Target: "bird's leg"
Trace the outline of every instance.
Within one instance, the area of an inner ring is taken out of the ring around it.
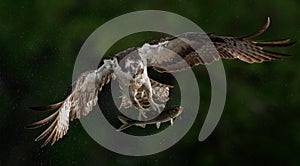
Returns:
[[[126,109],[131,107],[132,106],[132,102],[131,101],[127,99],[127,97],[122,95],[121,97],[120,95],[121,99],[121,103],[119,107],[119,111],[120,110],[123,108],[125,108]]]
[[[133,87],[135,86],[129,86],[129,95],[133,105],[136,106],[139,111],[139,113],[138,120],[142,120],[142,118],[147,118],[146,113],[149,110],[144,108],[143,107],[139,102],[136,96],[137,96],[138,92],[138,89],[136,88]]]
[[[147,118],[146,113],[146,111],[142,110],[139,109],[138,121],[139,120],[140,121],[146,118]]]
[[[152,108],[159,113],[161,113],[163,110],[165,106],[164,104],[159,104],[155,103],[155,101],[153,99],[153,91],[150,80],[149,79],[145,85],[146,89],[146,94],[150,95],[148,96],[149,102]]]
[[[128,88],[125,88],[121,86],[120,87],[122,95],[120,96],[121,98],[121,103],[119,107],[119,109],[120,111],[123,106],[125,109],[126,109],[131,107],[132,105],[132,103],[130,99],[129,98]]]

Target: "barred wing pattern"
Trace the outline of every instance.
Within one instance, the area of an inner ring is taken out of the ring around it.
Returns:
[[[80,115],[87,115],[97,103],[98,99],[98,92],[102,90],[103,85],[107,83],[116,76],[114,71],[120,72],[112,66],[126,65],[130,58],[125,59],[129,54],[134,55],[143,60],[144,66],[151,66],[159,72],[174,72],[186,69],[200,64],[204,65],[209,64],[222,58],[229,59],[238,59],[248,63],[261,62],[280,59],[289,55],[270,51],[263,49],[270,47],[286,47],[291,46],[296,42],[289,42],[289,39],[271,40],[250,40],[250,38],[255,37],[263,33],[270,25],[269,17],[266,24],[256,32],[242,37],[233,37],[217,36],[213,34],[201,34],[194,32],[189,32],[173,37],[169,37],[147,43],[138,48],[130,48],[124,51],[118,53],[113,56],[113,61],[105,60],[103,65],[96,70],[85,72],[77,80],[72,92],[64,101],[51,105],[39,107],[32,107],[33,110],[48,110],[59,109],[51,115],[44,119],[27,126],[29,128],[36,128],[53,121],[51,125],[39,136],[35,139],[38,141],[48,136],[42,147],[46,145],[51,141],[54,143],[65,135],[68,129],[69,122],[80,117]],[[162,84],[150,79],[151,87],[153,93],[153,97],[160,102],[168,101],[169,97],[169,91],[172,86]],[[140,104],[145,107],[150,106],[149,99],[149,89],[143,86],[138,90],[137,99]],[[127,101],[122,99],[122,103]],[[123,58],[125,61],[121,62]],[[121,77],[124,75],[118,75]]]
[[[201,34],[194,32],[188,32],[172,38],[166,38],[156,41],[151,42],[148,44],[144,44],[143,47],[139,48],[140,53],[147,59],[148,65],[153,66],[154,69],[160,72],[174,72],[195,66],[201,64],[209,64],[222,58],[229,59],[238,59],[248,63],[260,63],[266,61],[282,59],[284,57],[289,55],[270,51],[263,49],[269,47],[287,47],[292,46],[296,42],[289,42],[291,39],[269,40],[259,40],[261,41],[250,40],[249,38],[255,37],[263,33],[270,25],[270,18],[268,18],[264,26],[256,32],[242,37],[233,37],[217,36],[213,34]]]
[[[48,137],[42,145],[43,147],[52,141],[51,145],[61,138],[66,134],[69,127],[69,122],[75,119],[80,118],[80,114],[87,115],[97,103],[98,99],[98,93],[102,88],[105,84],[109,83],[114,76],[110,67],[108,64],[103,64],[99,69],[86,72],[81,75],[76,82],[72,92],[64,101],[54,104],[46,106],[38,107],[31,107],[31,109],[41,111],[51,110],[59,108],[58,110],[48,117],[44,119],[27,126],[27,128],[37,128],[42,126],[52,121],[53,120],[52,124],[42,133],[34,141],[38,141],[48,136]]]

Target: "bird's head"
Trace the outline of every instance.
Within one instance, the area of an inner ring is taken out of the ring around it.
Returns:
[[[141,59],[133,59],[129,58],[131,59],[127,59],[125,66],[125,67],[127,70],[128,71],[129,71],[132,76],[134,76],[138,75],[143,74],[144,69],[144,65]]]

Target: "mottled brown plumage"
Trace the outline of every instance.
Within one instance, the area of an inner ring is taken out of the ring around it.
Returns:
[[[42,146],[44,146],[50,142],[54,143],[61,138],[67,133],[69,122],[80,117],[80,115],[87,115],[97,103],[98,99],[98,94],[104,85],[108,83],[112,79],[116,78],[119,82],[122,95],[122,101],[120,107],[128,108],[134,105],[139,111],[143,112],[147,106],[160,112],[165,104],[157,104],[157,102],[166,102],[169,98],[169,91],[172,86],[160,83],[149,78],[147,74],[147,66],[152,66],[157,72],[174,72],[193,67],[200,64],[204,65],[209,64],[222,58],[227,59],[238,59],[248,63],[260,63],[265,61],[276,60],[280,59],[289,55],[270,51],[263,49],[270,47],[289,47],[296,43],[288,39],[272,40],[250,40],[250,38],[255,37],[263,33],[270,25],[269,17],[266,24],[256,32],[242,37],[233,37],[217,36],[213,34],[200,34],[196,32],[189,32],[173,37],[169,37],[147,43],[138,48],[131,48],[116,54],[109,60],[105,60],[103,65],[98,69],[86,72],[80,75],[70,95],[64,101],[47,106],[37,107],[31,107],[31,109],[39,111],[57,109],[53,114],[44,119],[27,126],[29,128],[36,128],[44,125],[52,121],[52,124],[41,134],[35,139],[38,141],[46,137],[47,138]]]
[[[281,53],[269,51],[264,49],[270,47],[276,48],[283,47],[288,47],[293,45],[297,42],[289,42],[291,39],[270,40],[251,40],[249,39],[257,36],[261,34],[269,27],[270,23],[270,18],[268,18],[266,24],[260,29],[254,33],[245,36],[239,37],[233,37],[217,36],[213,34],[202,34],[195,32],[188,32],[173,38],[169,38],[168,44],[165,48],[172,51],[168,51],[167,54],[153,54],[147,57],[148,61],[148,65],[154,66],[154,70],[155,69],[160,72],[173,72],[191,67],[202,64],[209,64],[221,58],[228,59],[238,59],[248,63],[260,63],[265,61],[276,60],[281,59],[289,55]],[[160,41],[166,41],[164,38]],[[156,41],[155,43],[160,43]]]

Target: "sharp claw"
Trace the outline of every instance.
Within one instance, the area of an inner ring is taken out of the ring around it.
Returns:
[[[170,120],[171,126],[173,126],[173,122],[174,124],[172,117]]]
[[[123,104],[121,103],[118,109],[121,110],[123,106]]]
[[[146,113],[146,111],[144,110],[139,110],[139,114],[138,119],[140,121],[144,119],[142,118],[147,118]]]
[[[163,104],[157,104],[155,108],[158,113],[161,113],[164,109],[165,105]]]
[[[126,108],[130,108],[132,103],[130,101],[126,100],[123,100],[123,98],[119,107],[119,111],[120,110],[123,108],[128,109]]]

